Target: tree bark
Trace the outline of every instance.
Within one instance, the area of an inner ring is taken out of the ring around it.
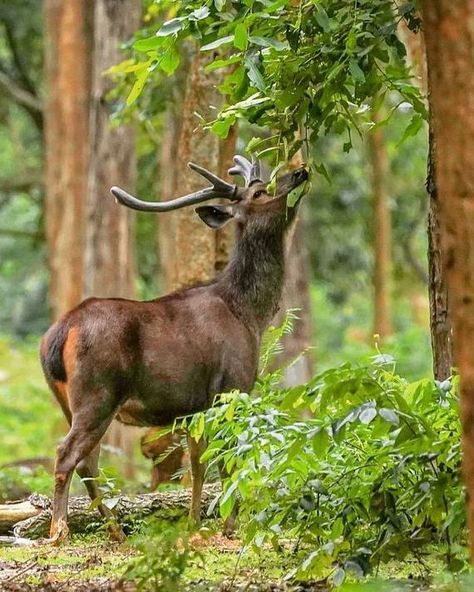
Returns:
[[[368,135],[369,153],[371,171],[372,193],[374,217],[374,269],[373,274],[374,296],[374,333],[379,335],[382,340],[392,334],[391,291],[391,217],[389,198],[386,188],[386,180],[389,168],[389,164],[384,135],[381,127],[377,127]],[[377,124],[380,120],[380,114],[378,110],[372,110],[372,120]]]
[[[430,316],[430,327],[433,362],[433,371],[435,379],[442,381],[448,378],[451,374],[453,365],[452,338],[452,331],[449,312],[447,287],[445,273],[443,267],[442,247],[435,168],[436,154],[434,146],[433,121],[430,122],[428,157],[427,188],[429,199],[428,230],[428,257]],[[408,57],[417,81],[425,95],[428,91],[426,50],[423,32],[414,33],[410,31],[402,18],[399,28],[402,38],[407,49]]]
[[[50,275],[49,301],[53,318],[57,318],[80,302],[82,289],[85,203],[87,191],[87,172],[89,153],[89,112],[91,85],[92,34],[92,3],[87,0],[44,0],[44,11],[46,46],[45,64],[48,92],[45,114],[46,193],[46,229]]]
[[[288,240],[286,254],[285,279],[283,292],[279,312],[275,320],[277,325],[282,323],[288,309],[297,309],[296,316],[298,317],[293,326],[293,331],[282,338],[283,351],[278,357],[276,365],[283,368],[283,385],[289,387],[308,382],[314,374],[314,356],[310,350],[313,340],[312,330],[313,326],[310,285],[309,255],[305,239],[306,229],[305,204],[303,203]]]
[[[219,82],[219,74],[215,71],[206,73],[204,69],[207,63],[213,60],[212,55],[204,56],[198,52],[194,55],[190,68],[183,110],[183,119],[178,148],[177,163],[183,169],[187,162],[193,161],[210,170],[222,172],[224,164],[221,158],[221,143],[217,137],[201,127],[195,113],[210,121],[215,115],[215,109],[222,101],[216,87]],[[211,280],[228,255],[216,254],[222,250],[220,245],[223,239],[230,231],[226,228],[216,233],[207,228],[197,216],[192,208],[184,208],[169,215],[174,235],[172,242],[173,262],[170,267],[169,289],[176,289]],[[203,178],[191,171],[179,175],[176,185],[181,196],[203,188]],[[235,137],[231,135],[229,142],[235,142]],[[232,151],[227,146],[226,151]],[[224,166],[230,166],[230,162]]]
[[[430,313],[430,327],[433,362],[433,372],[436,380],[444,381],[452,374],[453,358],[452,330],[448,302],[447,280],[443,262],[443,249],[440,224],[440,212],[435,170],[436,156],[435,141],[432,122],[430,122],[428,162],[427,189],[429,197],[428,234],[429,289]]]
[[[110,194],[110,186],[119,185],[133,192],[136,168],[135,137],[133,128],[129,125],[112,126],[110,120],[113,107],[108,97],[113,81],[103,73],[123,58],[119,46],[132,36],[139,24],[141,6],[139,0],[96,0],[94,4],[94,54],[92,73],[92,90],[89,125],[89,132],[91,151],[86,202],[85,257],[82,291],[82,297],[114,297],[133,298],[135,294],[134,284],[135,266],[133,243],[133,213],[128,209],[117,205]],[[113,421],[103,442],[125,454],[125,475],[133,476],[133,430]]]
[[[285,278],[283,291],[278,314],[275,320],[276,325],[282,324],[288,309],[297,309],[296,316],[298,317],[294,323],[292,332],[283,336],[282,341],[283,350],[276,360],[276,366],[283,368],[283,374],[282,381],[283,385],[289,387],[308,382],[314,374],[314,353],[310,351],[313,341],[313,325],[310,284],[310,268],[309,253],[306,247],[307,223],[307,207],[303,201],[297,217],[286,239],[285,260]],[[292,160],[292,165],[296,168],[303,165],[303,154],[299,150]]]
[[[455,338],[454,343],[454,354],[460,373],[461,395],[461,416],[463,427],[463,447],[464,451],[463,468],[467,494],[467,514],[471,537],[471,560],[474,561],[474,323],[474,170],[473,164],[474,149],[474,6],[470,0],[437,0],[422,0],[421,7],[425,33],[430,94],[429,98],[435,143],[436,168],[435,173],[438,190],[439,218],[450,307]]]
[[[113,82],[103,72],[121,60],[120,44],[129,39],[139,25],[140,5],[138,0],[95,0],[95,17],[94,54],[90,125],[91,156],[86,204],[85,265],[83,285],[83,296],[114,297],[131,297],[135,296],[134,283],[134,253],[132,243],[132,230],[133,214],[129,209],[117,206],[110,194],[110,186],[115,185],[122,186],[132,191],[135,179],[136,162],[134,129],[129,125],[112,126],[109,119],[114,107],[107,99]]]

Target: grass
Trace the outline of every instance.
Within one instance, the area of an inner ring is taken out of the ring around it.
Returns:
[[[37,586],[68,581],[68,587],[87,582],[91,584],[91,589],[106,582],[117,581],[123,576],[127,563],[138,554],[132,538],[122,545],[112,544],[106,535],[95,535],[73,536],[71,542],[59,548],[47,546],[31,547],[0,547],[0,590],[6,578],[14,578],[15,582]],[[250,550],[242,554],[238,541],[230,541],[208,529],[203,537],[193,537],[192,545],[196,552],[191,558],[183,574],[180,587],[175,590],[217,590],[222,582],[233,583],[238,590],[252,581],[255,590],[266,589],[270,582],[281,583],[291,565],[291,554],[267,549],[257,552]],[[437,560],[438,549],[433,549],[433,553],[424,558],[423,565],[414,558],[402,562],[394,561],[381,568],[378,574],[359,582],[347,582],[340,588],[342,592],[473,592],[474,581],[458,578],[443,572],[442,563]]]

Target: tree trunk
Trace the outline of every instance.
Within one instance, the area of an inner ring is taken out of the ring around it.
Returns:
[[[296,220],[286,240],[285,264],[285,281],[279,311],[274,321],[276,325],[282,324],[288,309],[297,309],[296,315],[298,319],[294,322],[292,332],[283,336],[282,341],[283,350],[276,360],[276,367],[283,367],[283,385],[289,387],[308,382],[314,374],[314,354],[310,351],[313,341],[313,324],[310,285],[310,267],[309,254],[306,244],[305,236],[307,232],[307,207],[303,201]],[[303,154],[299,150],[292,160],[292,165],[296,168],[303,165]]]
[[[138,26],[141,6],[139,0],[96,0],[94,15],[94,55],[92,77],[92,92],[90,118],[90,137],[91,153],[86,204],[85,259],[82,296],[134,298],[135,294],[134,284],[135,270],[133,243],[133,213],[128,209],[117,205],[110,194],[110,186],[119,185],[133,192],[136,164],[134,131],[130,125],[111,126],[110,117],[113,107],[107,99],[113,82],[103,73],[123,58],[119,46],[131,37]],[[132,455],[133,430],[114,422],[109,429],[104,442],[112,447],[123,451],[126,457],[125,472],[128,477],[133,475]]]
[[[286,254],[285,281],[279,312],[274,322],[277,325],[282,323],[288,309],[297,309],[296,316],[298,317],[293,326],[293,331],[282,338],[283,352],[277,357],[276,366],[284,368],[282,385],[289,387],[308,382],[314,374],[314,356],[309,349],[313,342],[312,330],[313,326],[311,300],[310,285],[309,255],[306,245],[305,237],[306,231],[305,204],[303,203],[294,226],[288,239]]]
[[[50,275],[49,297],[52,316],[56,319],[80,302],[83,272],[83,243],[85,207],[85,197],[87,193],[87,171],[89,152],[89,112],[91,85],[92,34],[92,4],[87,0],[45,0],[44,7],[46,61],[46,76],[48,91],[45,114],[46,204],[46,229]]]
[[[132,244],[132,211],[117,205],[110,194],[110,186],[118,185],[133,191],[136,165],[134,129],[128,125],[113,127],[110,123],[110,117],[113,107],[106,98],[112,87],[112,81],[103,72],[121,60],[120,44],[129,39],[139,25],[140,5],[138,0],[95,0],[95,25],[93,74],[90,125],[91,158],[89,171],[86,212],[85,265],[83,288],[83,296],[114,297],[131,297],[135,296],[134,283],[134,254]]]
[[[470,0],[437,0],[422,0],[421,5],[425,34],[430,94],[429,98],[435,143],[436,168],[435,172],[438,191],[440,227],[452,320],[455,337],[453,353],[459,368],[461,383],[461,416],[463,425],[464,475],[467,491],[467,510],[471,539],[471,558],[474,562],[474,320],[474,176],[473,157],[474,135],[474,33],[474,6]]]
[[[453,361],[453,354],[452,333],[448,302],[447,279],[444,270],[442,241],[440,223],[439,201],[436,180],[436,157],[435,140],[431,121],[430,123],[427,183],[427,190],[429,195],[428,238],[429,284],[430,316],[430,327],[433,362],[433,371],[435,379],[442,381],[446,380],[452,373]]]
[[[453,364],[452,343],[452,334],[448,303],[446,279],[443,267],[443,263],[438,201],[435,170],[435,162],[434,135],[432,129],[432,121],[430,124],[428,159],[427,188],[429,198],[428,235],[429,298],[430,302],[430,326],[433,362],[433,371],[435,379],[442,381],[449,377],[452,371]],[[428,93],[428,85],[426,67],[426,52],[423,32],[414,33],[410,31],[402,18],[399,27],[402,38],[407,49],[408,57],[413,71],[424,94]]]
[[[374,215],[374,273],[373,277],[374,289],[374,333],[379,335],[382,340],[392,333],[391,304],[391,218],[389,199],[386,188],[386,180],[389,168],[388,157],[386,149],[384,135],[381,127],[377,127],[368,136]],[[380,114],[378,110],[372,112],[372,118],[375,123],[380,122]]]
[[[213,108],[220,104],[221,99],[216,87],[219,82],[219,74],[215,71],[207,73],[204,70],[206,64],[213,59],[212,55],[204,56],[197,51],[191,63],[183,111],[183,119],[178,149],[177,164],[181,169],[176,187],[181,196],[203,188],[204,179],[192,171],[183,172],[187,162],[193,161],[212,171],[218,171],[222,174],[222,168],[230,166],[230,162],[224,165],[221,151],[225,149],[226,153],[233,152],[229,147],[236,139],[232,134],[227,142],[222,144],[216,136],[199,126],[199,121],[196,117],[196,112],[206,120],[212,119],[216,112]],[[172,220],[169,227],[173,229],[172,247],[173,261],[170,270],[169,288],[176,289],[211,280],[215,276],[216,270],[224,265],[228,257],[227,247],[222,256],[222,244],[227,244],[228,227],[216,233],[206,227],[191,208],[184,208],[168,215]]]

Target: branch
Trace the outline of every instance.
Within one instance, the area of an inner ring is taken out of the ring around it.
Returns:
[[[22,175],[22,178],[18,179],[0,179],[0,193],[9,193],[26,192],[30,191],[34,187],[43,185],[43,180],[41,174],[38,172],[34,172],[28,175]]]
[[[0,228],[0,236],[8,236],[16,238],[21,238],[35,240],[33,241],[42,240],[45,238],[42,232],[27,231],[12,229],[4,228]]]
[[[0,72],[0,87],[4,93],[8,95],[13,100],[24,107],[37,113],[42,113],[43,108],[40,100],[29,92],[21,87],[4,72]]]
[[[13,31],[13,28],[9,20],[5,19],[3,23],[5,30],[6,36],[10,49],[13,60],[13,63],[16,69],[22,85],[24,89],[32,95],[37,97],[37,93],[35,87],[30,78],[21,54],[19,50],[19,47]]]

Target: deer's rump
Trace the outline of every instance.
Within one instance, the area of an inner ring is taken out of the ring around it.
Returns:
[[[225,306],[207,287],[186,292],[179,298],[180,316],[175,314],[175,303],[166,299],[140,303],[117,299],[89,299],[53,326],[43,339],[41,353],[43,369],[53,391],[63,406],[74,407],[75,392],[88,393],[91,398],[102,388],[111,393],[119,421],[133,425],[152,426],[169,424],[177,417],[197,412],[210,407],[216,394],[235,388],[246,390],[252,386],[249,376],[254,377],[257,343]]]

